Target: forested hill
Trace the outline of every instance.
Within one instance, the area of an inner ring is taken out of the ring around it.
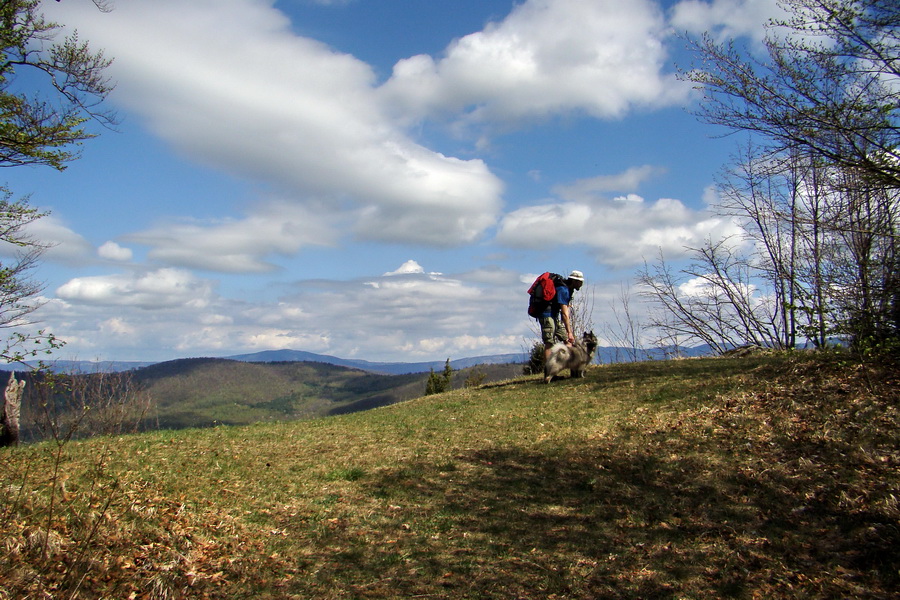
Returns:
[[[154,408],[146,421],[148,426],[166,428],[202,427],[217,424],[242,425],[265,421],[278,421],[315,418],[370,409],[422,396],[428,374],[386,375],[319,362],[291,362],[257,363],[215,358],[197,358],[171,361],[148,366],[133,372],[134,379],[153,399]],[[481,365],[473,368],[484,375],[485,382],[505,379],[521,373],[521,365]],[[454,386],[461,387],[472,368],[455,373]]]
[[[238,425],[258,422],[312,418],[388,405],[422,395],[424,388],[423,375],[387,376],[324,363],[304,362],[254,363],[215,358],[197,358],[163,362],[134,371],[134,379],[153,399],[154,408],[148,418],[150,427],[177,428],[230,424]]]

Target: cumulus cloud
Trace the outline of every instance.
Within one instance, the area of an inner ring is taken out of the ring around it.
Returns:
[[[101,322],[99,325],[99,331],[103,336],[122,337],[127,337],[134,336],[138,331],[137,327],[128,323],[127,321],[119,317],[114,317]]]
[[[292,203],[311,205],[358,219],[353,229],[358,238],[448,246],[474,240],[496,221],[501,205],[502,184],[481,159],[457,159],[428,149],[413,141],[385,112],[376,94],[374,71],[364,62],[311,39],[295,36],[286,17],[268,3],[245,0],[231,0],[225,9],[218,0],[197,0],[188,4],[175,0],[157,0],[152,3],[121,1],[111,13],[101,14],[88,3],[54,3],[46,9],[51,16],[71,26],[115,58],[110,73],[119,84],[114,99],[143,115],[156,133],[198,161],[268,182],[284,190]],[[226,261],[226,268],[235,268],[239,261]]]
[[[404,274],[424,274],[424,269],[416,260],[409,260],[404,263],[396,270],[384,273],[384,276],[388,276]]]
[[[389,80],[380,85],[372,68],[361,60],[295,33],[286,15],[267,2],[231,0],[225,6],[214,0],[141,2],[121,0],[110,14],[99,13],[88,3],[49,3],[48,15],[79,30],[93,44],[116,58],[110,71],[118,86],[113,99],[141,115],[157,134],[199,162],[264,181],[284,192],[278,208],[316,224],[304,228],[295,217],[293,239],[281,229],[282,217],[263,205],[242,222],[196,222],[154,228],[131,236],[128,241],[152,246],[148,256],[171,265],[231,272],[258,272],[272,269],[270,254],[294,254],[309,245],[333,244],[347,233],[359,240],[447,247],[481,240],[501,219],[503,184],[482,159],[452,157],[425,147],[413,138],[408,126],[423,119],[446,119],[458,126],[511,127],[556,115],[575,113],[604,119],[620,117],[636,108],[665,106],[684,101],[689,88],[676,80],[667,65],[669,25],[658,4],[649,0],[621,1],[529,0],[515,6],[509,15],[453,42],[441,57],[418,55],[398,61]],[[609,184],[601,180],[585,180],[558,192],[564,199],[578,201]],[[703,10],[688,3],[673,12],[679,25],[703,23]],[[637,170],[632,177],[650,176]]]
[[[96,263],[99,259],[109,261],[128,261],[132,259],[132,251],[111,241],[105,243],[97,248],[80,234],[71,229],[65,221],[52,213],[28,224],[21,233],[46,248],[42,256],[43,260],[72,267],[80,267]],[[0,244],[0,254],[14,255],[20,249],[7,244]]]
[[[99,257],[107,260],[116,261],[130,261],[133,257],[133,253],[131,249],[121,246],[113,241],[109,241],[98,247],[97,252]]]
[[[480,241],[496,227],[496,242],[518,248],[541,249],[568,244],[586,248],[603,264],[628,267],[661,248],[675,253],[709,234],[728,231],[731,225],[673,199],[645,200],[638,187],[663,172],[652,164],[553,186],[552,172],[534,167],[529,176],[552,187],[553,198],[503,214],[503,183],[483,159],[447,155],[428,147],[414,126],[424,121],[447,123],[455,133],[488,136],[558,115],[618,119],[630,112],[684,102],[689,90],[670,75],[666,46],[672,25],[688,30],[731,15],[724,0],[710,3],[684,2],[667,14],[651,0],[524,0],[506,17],[450,44],[441,56],[414,56],[398,61],[389,79],[382,83],[367,63],[295,33],[285,15],[269,0],[117,1],[114,12],[101,14],[88,2],[51,2],[44,5],[49,17],[72,26],[115,59],[110,75],[119,83],[112,100],[137,115],[152,131],[193,161],[264,183],[263,196],[231,218],[171,219],[96,247],[55,220],[38,237],[57,241],[60,260],[132,262],[134,245],[148,246],[147,258],[162,269],[121,265],[134,271],[69,279],[47,303],[42,317],[53,332],[82,349],[102,344],[116,359],[210,355],[286,347],[373,360],[417,360],[519,351],[532,323],[525,314],[525,290],[534,276],[496,267],[451,274],[433,272],[415,260],[374,269],[382,275],[330,281],[301,281],[287,294],[283,285],[254,291],[254,300],[220,297],[216,282],[189,271],[198,268],[230,275],[275,271],[280,256],[292,256],[311,246],[340,246],[346,239],[448,247]]]
[[[398,112],[414,120],[444,115],[463,124],[508,123],[574,112],[601,118],[618,118],[634,107],[661,106],[683,101],[688,90],[665,71],[667,25],[657,4],[648,0],[625,2],[618,0],[531,0],[518,5],[503,21],[489,24],[483,31],[473,33],[454,42],[439,60],[423,54],[400,60],[394,67],[392,76],[380,91]]]
[[[561,245],[582,245],[588,248],[601,264],[619,268],[634,266],[662,251],[670,257],[682,255],[687,247],[699,247],[707,237],[719,238],[738,233],[738,228],[731,220],[691,209],[679,200],[664,197],[651,203],[633,192],[606,199],[598,192],[617,189],[624,190],[656,172],[651,166],[616,175],[597,177],[558,187],[558,192],[573,200],[547,203],[520,208],[507,214],[499,224],[497,240],[515,247],[530,248],[551,248]]]
[[[525,296],[516,274],[501,270],[488,277],[480,272],[451,275],[436,273],[411,260],[379,277],[371,277],[342,282],[321,282],[316,285],[301,285],[296,293],[283,296],[277,309],[280,326],[300,330],[329,332],[329,348],[339,346],[345,352],[362,352],[364,356],[381,356],[388,360],[420,360],[428,358],[471,355],[474,350],[483,354],[518,351],[527,318],[525,314]],[[509,341],[509,305],[517,301],[522,305],[520,327],[514,327],[515,345]]]
[[[58,335],[88,352],[102,336],[104,347],[115,352],[114,359],[174,358],[180,356],[210,356],[278,348],[293,348],[346,357],[359,356],[366,359],[404,362],[521,351],[523,337],[530,335],[522,274],[495,267],[451,275],[438,274],[411,260],[381,275],[341,281],[312,280],[297,282],[295,289],[265,302],[249,303],[219,296],[213,282],[173,269],[73,279],[58,289],[55,297],[44,306],[43,321]],[[511,306],[522,309],[510,315]]]
[[[307,245],[327,246],[335,243],[336,236],[332,218],[327,214],[321,214],[309,207],[281,201],[273,201],[259,208],[256,213],[239,220],[222,220],[215,222],[170,223],[125,237],[128,241],[153,247],[148,257],[166,264],[189,268],[195,268],[234,273],[265,272],[277,268],[266,258],[273,254],[290,255]]]
[[[766,32],[765,26],[773,16],[785,16],[785,12],[779,5],[778,0],[684,0],[671,7],[671,23],[675,29],[696,34],[712,32],[720,41],[731,38],[746,36],[756,41],[762,41]]]
[[[135,307],[145,309],[156,309],[177,308],[186,306],[199,308],[206,305],[212,293],[212,286],[209,282],[196,277],[187,271],[171,268],[165,268],[153,271],[138,273],[74,278],[61,286],[56,291],[57,297],[68,302],[107,307]]]

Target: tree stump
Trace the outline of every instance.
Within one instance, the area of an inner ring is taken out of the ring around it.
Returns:
[[[0,447],[18,446],[19,438],[19,422],[21,403],[21,399],[26,382],[16,380],[15,373],[11,373],[10,378],[4,393],[4,404],[0,413]]]

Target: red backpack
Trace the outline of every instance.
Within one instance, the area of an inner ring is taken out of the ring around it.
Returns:
[[[539,276],[528,290],[529,298],[528,312],[529,316],[537,318],[541,316],[547,309],[556,296],[556,286],[565,285],[565,278],[555,273],[545,272]]]

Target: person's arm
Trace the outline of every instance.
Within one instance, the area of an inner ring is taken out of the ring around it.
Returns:
[[[567,344],[570,345],[574,344],[575,339],[573,330],[571,322],[569,306],[567,305],[561,305],[561,317],[567,333]]]

